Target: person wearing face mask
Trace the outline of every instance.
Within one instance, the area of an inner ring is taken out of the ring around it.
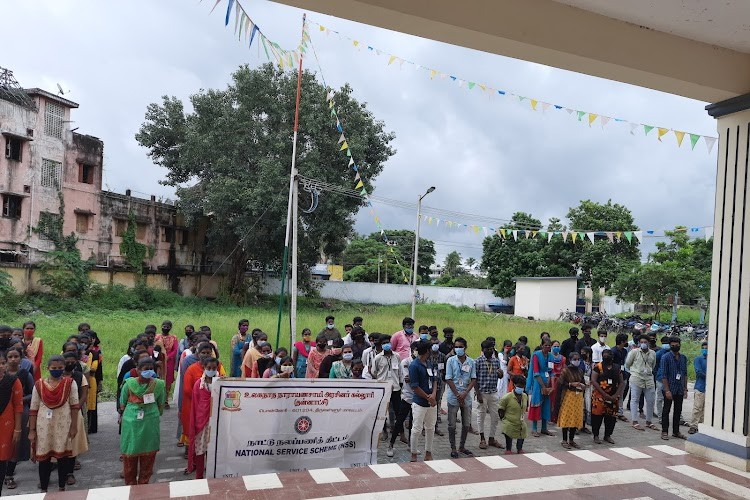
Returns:
[[[472,401],[471,392],[476,383],[477,374],[475,361],[466,354],[467,341],[460,336],[454,340],[454,348],[455,356],[448,358],[446,369],[446,383],[449,389],[447,393],[448,413],[448,434],[451,447],[451,458],[458,458],[459,452],[467,456],[474,456],[465,446],[466,440],[471,422]],[[459,447],[456,447],[456,430],[457,416],[460,409],[461,415],[461,422],[462,426]]]
[[[352,372],[351,368],[353,359],[353,355],[351,346],[343,346],[341,349],[341,359],[333,362],[329,374],[329,378],[334,379],[352,379]]]
[[[371,347],[366,348],[363,352],[361,358],[364,367],[363,374],[363,379],[372,379],[370,368],[374,360],[374,357],[382,351],[382,346],[379,340],[382,334],[375,332],[368,333],[368,341]]]
[[[360,327],[354,326],[351,335],[351,343],[348,344],[351,345],[353,354],[355,359],[361,359],[365,351],[370,345],[366,337],[366,333],[364,329]],[[347,345],[346,341],[344,345]]]
[[[80,403],[78,397],[78,389],[72,377],[63,377],[65,370],[65,359],[61,356],[51,356],[47,363],[49,376],[36,381],[32,394],[29,422],[29,439],[31,443],[33,458],[39,465],[40,490],[47,492],[52,467],[51,458],[57,459],[59,491],[65,491],[68,474],[73,472],[72,441],[78,433],[80,414]]]
[[[430,360],[435,368],[436,372],[437,394],[436,399],[439,410],[435,427],[435,434],[439,436],[444,436],[444,432],[439,429],[439,424],[443,422],[441,415],[447,415],[447,410],[443,410],[442,405],[442,400],[445,389],[445,372],[447,361],[447,356],[440,351],[440,344],[437,332],[437,328],[434,329],[434,336],[431,331],[430,348]]]
[[[327,342],[324,335],[317,335],[315,348],[310,351],[307,358],[307,364],[304,378],[318,378],[321,363],[327,355]]]
[[[401,435],[404,440],[403,421],[401,426],[398,425],[398,413],[401,401],[401,390],[403,383],[403,376],[401,368],[401,359],[398,354],[391,349],[384,349],[380,354],[376,355],[372,363],[371,372],[373,379],[384,382],[389,382],[391,387],[391,396],[389,404],[389,410],[395,414],[392,422],[391,441],[395,443],[395,435]],[[384,425],[383,436],[387,436],[387,426]],[[388,451],[392,455],[392,444]]]
[[[230,369],[230,373],[232,377],[240,377],[242,372],[241,368],[242,362],[242,348],[247,338],[247,333],[249,329],[249,320],[245,319],[241,319],[238,323],[238,332],[230,339],[230,348],[232,353],[232,357]]]
[[[683,439],[687,437],[680,432],[680,423],[683,400],[688,391],[687,385],[688,381],[687,372],[687,357],[680,353],[681,342],[679,337],[674,336],[669,339],[670,351],[662,356],[659,369],[663,390],[664,404],[661,418],[662,430],[661,437],[664,441],[669,439],[669,413],[674,408],[672,423],[672,437]]]
[[[654,408],[655,386],[653,375],[653,371],[656,364],[656,353],[650,349],[650,338],[646,335],[641,335],[638,339],[638,347],[629,352],[625,360],[625,366],[629,372],[629,389],[631,393],[630,406],[632,425],[634,429],[642,431],[645,429],[638,422],[639,413],[638,411],[641,395],[643,395],[645,402],[646,427],[654,430],[658,429],[652,422]]]
[[[660,419],[664,402],[664,389],[662,385],[662,375],[660,371],[662,357],[670,351],[670,337],[666,335],[660,338],[661,346],[656,352],[656,365],[654,369],[654,373],[656,388],[656,392],[654,416],[658,419]]]
[[[528,372],[529,360],[523,354],[525,345],[519,342],[509,352],[508,371],[510,375],[510,380],[508,384],[508,392],[513,392],[514,389],[513,376],[517,375],[525,377]]]
[[[163,380],[157,379],[152,358],[141,358],[138,364],[138,376],[129,378],[125,383],[120,397],[119,404],[122,414],[122,433],[120,441],[120,447],[123,458],[125,485],[148,484],[151,478],[156,455],[160,448],[160,420],[166,400],[165,384]],[[184,428],[186,432],[190,427],[189,418]],[[194,386],[194,380],[191,386],[191,393]]]
[[[440,343],[439,349],[446,357],[453,355],[453,343],[454,329],[451,327],[444,327],[443,330],[444,337],[444,341]]]
[[[292,348],[292,354],[291,358],[295,367],[295,378],[305,378],[307,366],[307,362],[309,354],[314,347],[314,345],[311,341],[311,331],[308,327],[302,330],[302,340],[295,343]]]
[[[614,363],[619,366],[622,372],[623,386],[622,397],[620,398],[617,419],[628,424],[629,421],[625,415],[624,408],[625,402],[629,388],[629,370],[625,368],[625,363],[628,352],[628,335],[624,333],[618,333],[615,339],[615,347],[612,348]]]
[[[4,484],[10,490],[18,488],[15,479],[15,470],[18,462],[28,461],[31,456],[31,449],[28,437],[28,426],[30,406],[34,385],[33,377],[28,368],[22,368],[22,361],[26,359],[22,347],[11,347],[7,352],[7,365],[5,373],[18,379],[23,389],[22,411],[20,437],[12,435],[10,429],[15,426],[6,421],[7,413],[0,411],[0,426],[9,430],[0,440],[12,438],[10,443],[15,443],[15,455],[8,461]],[[9,383],[10,378],[0,377],[0,410],[2,409],[5,398],[3,391],[4,386]],[[11,402],[15,392],[7,402],[6,410],[12,406]],[[0,458],[0,475],[2,475],[2,458]],[[0,365],[2,365],[2,351],[0,351]],[[0,478],[0,494],[3,482]],[[4,449],[0,444],[0,449]]]
[[[550,334],[547,332],[542,332],[540,335],[540,345],[535,348],[534,351],[540,351],[542,347],[542,345],[546,342],[552,342]]]
[[[561,348],[559,340],[552,341],[551,356],[553,364],[551,372],[552,392],[550,395],[551,417],[550,422],[556,423],[557,419],[557,414],[554,410],[557,405],[557,386],[558,380],[563,370],[567,364],[567,358],[561,354]]]
[[[155,344],[159,344],[163,347],[162,352],[165,358],[163,364],[165,385],[167,394],[169,394],[174,383],[177,358],[178,354],[178,338],[173,334],[171,334],[172,324],[169,320],[162,322],[161,333],[155,336]],[[168,403],[165,408],[169,408]]]
[[[11,344],[11,338],[13,330],[10,326],[6,325],[0,325],[0,351],[6,352]]]
[[[513,454],[512,447],[514,438],[516,441],[516,449],[518,454],[524,453],[523,448],[524,441],[528,434],[528,429],[524,416],[529,408],[528,403],[528,396],[524,393],[524,388],[526,381],[524,377],[520,375],[513,375],[511,381],[514,388],[500,399],[499,404],[498,413],[503,425],[503,433],[506,442],[504,455],[509,455]]]
[[[707,367],[708,344],[705,340],[701,345],[701,354],[694,359],[694,367],[696,378],[694,389],[694,403],[691,422],[688,434],[695,434],[698,430],[698,424],[703,423],[704,416],[706,381]]]
[[[569,338],[563,341],[560,347],[560,352],[567,360],[570,356],[570,352],[576,351],[575,346],[578,340],[579,330],[576,326],[569,329]]]
[[[495,354],[494,345],[491,340],[486,340],[481,343],[482,354],[476,358],[475,363],[477,378],[475,389],[478,404],[478,427],[480,434],[479,449],[486,449],[490,447],[500,448],[504,447],[495,439],[498,421],[498,395],[497,391],[498,381],[503,375],[500,361]],[[485,420],[488,412],[490,417],[490,425],[488,435],[490,441],[485,441]]]
[[[267,369],[271,367],[275,364],[274,353],[273,349],[270,343],[266,342],[259,342],[258,345],[260,356],[254,364],[251,374],[251,378],[261,378]]]
[[[412,361],[417,358],[418,354],[417,347],[418,343],[413,341],[412,346],[412,355],[408,358],[400,361],[401,375],[403,382],[402,390],[399,392],[400,396],[399,405],[396,412],[396,418],[394,426],[394,430],[391,434],[389,445],[386,453],[388,457],[393,457],[393,447],[395,443],[397,431],[400,437],[401,442],[408,445],[410,443],[408,434],[410,430],[411,425],[406,423],[410,419],[411,413],[411,406],[413,402],[413,391],[410,385],[409,372],[409,367]]]
[[[598,342],[597,342],[591,346],[592,352],[592,363],[598,363],[602,361],[602,352],[605,350],[610,350],[610,348],[607,344],[608,331],[599,328],[598,335]]]
[[[257,361],[263,357],[260,346],[267,343],[268,335],[262,332],[258,332],[256,335],[256,339],[253,344],[253,346],[248,348],[243,359],[243,373],[246,378],[260,378],[257,374]]]
[[[413,341],[419,340],[417,336],[414,333],[414,326],[415,322],[412,318],[406,317],[402,321],[402,329],[391,336],[391,344],[392,350],[398,354],[400,359],[404,359],[410,357],[410,346]]]
[[[281,372],[281,367],[282,361],[288,357],[288,352],[286,348],[280,347],[275,351],[274,356],[274,363],[264,370],[262,378],[275,378],[273,377]]]
[[[585,387],[583,372],[580,367],[582,363],[579,354],[574,351],[570,355],[570,362],[562,371],[557,384],[556,408],[553,412],[557,414],[557,424],[562,430],[562,439],[561,444],[565,449],[580,448],[575,441],[575,434],[584,416],[584,395]]]
[[[41,367],[43,356],[43,342],[41,338],[35,335],[36,329],[36,324],[32,321],[28,321],[23,324],[23,338],[26,349],[27,358],[34,363],[34,370],[33,374],[35,381],[39,380],[41,376]]]
[[[551,373],[553,365],[552,357],[550,353],[551,349],[551,342],[545,341],[542,345],[541,350],[537,351],[532,355],[531,366],[529,372],[530,375],[527,381],[526,391],[530,396],[529,420],[532,421],[532,435],[537,438],[541,435],[553,436],[556,434],[548,430],[547,424],[550,419],[551,415],[550,395],[552,391]],[[541,431],[538,430],[538,422],[541,421]]]
[[[213,345],[205,341],[205,337],[201,337],[201,341],[195,349],[194,361],[187,367],[183,362],[184,374],[180,387],[181,392],[180,413],[180,426],[181,430],[180,441],[185,445],[184,457],[189,458],[188,450],[189,442],[188,430],[189,428],[192,409],[192,390],[196,382],[203,374],[202,360],[216,356]],[[224,375],[220,367],[220,376]]]
[[[342,360],[343,339],[339,338],[339,339],[334,340],[327,356],[322,360],[317,378],[330,378],[331,370],[334,362]]]
[[[271,376],[271,378],[280,378],[284,379],[297,378],[295,374],[294,364],[291,357],[288,356],[281,359],[279,365],[278,372]]]
[[[499,379],[497,388],[498,392],[498,399],[503,397],[508,391],[508,385],[510,380],[510,376],[508,368],[508,364],[511,357],[510,353],[512,349],[512,342],[507,339],[503,343],[503,347],[498,356],[503,373],[503,377]]]
[[[185,475],[196,471],[196,479],[203,479],[205,475],[205,463],[210,437],[210,429],[208,425],[211,412],[211,382],[218,377],[218,370],[219,362],[214,356],[201,359],[203,374],[195,383],[193,389],[193,400],[191,412],[190,426],[188,430],[189,442],[189,459]]]
[[[64,377],[71,377],[75,382],[78,392],[78,398],[81,405],[81,417],[77,421],[78,430],[75,439],[72,440],[72,451],[71,455],[74,461],[74,470],[78,470],[82,467],[77,458],[88,450],[87,432],[84,423],[87,422],[87,408],[86,403],[88,398],[89,388],[87,377],[80,370],[80,366],[76,352],[66,352],[63,356],[65,363]],[[69,486],[75,485],[77,481],[74,475],[74,471],[70,471],[66,481]]]
[[[334,316],[330,315],[325,318],[326,325],[318,334],[324,336],[329,346],[332,345],[331,342],[342,339],[340,332],[336,329],[334,320],[335,320]]]
[[[418,355],[409,365],[409,383],[413,392],[412,415],[412,425],[410,437],[411,462],[417,462],[418,446],[419,439],[424,429],[425,437],[425,449],[424,460],[429,461],[433,460],[432,451],[434,436],[434,427],[437,417],[435,371],[429,358],[430,348],[429,343],[418,341],[415,346]]]
[[[24,411],[23,399],[24,395],[22,382],[16,375],[8,372],[7,367],[7,360],[5,351],[0,351],[0,428],[4,430],[0,435],[0,495],[2,491],[2,487],[6,482],[6,475],[12,479],[15,467],[9,472],[10,464],[14,462],[16,448],[21,444],[22,422]],[[19,363],[15,363],[17,368]]]
[[[609,348],[602,352],[602,361],[593,365],[591,377],[592,397],[591,422],[594,443],[601,444],[602,440],[599,437],[602,421],[605,428],[603,441],[614,444],[612,437],[617,418],[619,403],[624,387],[620,366],[614,363],[613,354]]]

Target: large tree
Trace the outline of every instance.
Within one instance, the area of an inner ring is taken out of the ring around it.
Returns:
[[[190,113],[178,98],[164,96],[161,103],[148,105],[145,119],[136,138],[156,164],[168,170],[164,184],[177,187],[181,208],[191,221],[208,214],[212,221],[206,242],[214,253],[226,255],[231,253],[230,290],[238,299],[245,294],[244,273],[247,260],[252,259],[271,266],[280,266],[286,227],[286,215],[296,91],[296,72],[285,73],[267,64],[255,70],[243,65],[232,76],[232,82],[223,90],[202,90],[190,97]],[[348,187],[354,183],[347,157],[339,151],[339,135],[326,100],[327,91],[309,71],[303,74],[297,154],[297,164],[301,175]],[[300,212],[300,262],[302,266],[313,264],[323,255],[334,256],[343,251],[361,200],[323,192],[316,211],[310,214]],[[389,145],[394,138],[366,107],[352,97],[352,89],[347,84],[336,92],[337,112],[346,130],[349,147],[354,151],[367,190],[372,191],[372,182],[382,170],[385,162],[395,152]]]
[[[350,281],[376,282],[378,265],[380,264],[382,282],[399,283],[411,283],[411,279],[414,245],[414,232],[407,230],[386,230],[384,235],[378,232],[370,234],[367,238],[356,237],[351,240],[337,261],[343,265],[345,273],[345,280]],[[429,283],[429,269],[435,260],[435,254],[434,243],[430,240],[420,237],[418,276],[418,283]]]

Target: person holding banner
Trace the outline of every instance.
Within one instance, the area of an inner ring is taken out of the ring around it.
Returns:
[[[423,429],[425,433],[425,461],[431,461],[435,426],[437,418],[436,394],[437,390],[435,368],[429,359],[430,353],[430,346],[428,342],[419,341],[416,345],[418,357],[412,361],[409,367],[409,373],[410,385],[413,391],[412,413],[413,417],[410,442],[411,456],[411,462],[417,462],[418,442]]]
[[[318,378],[330,378],[330,374],[334,362],[342,360],[342,350],[344,343],[342,338],[331,341],[329,353],[322,361],[320,365],[320,369],[318,374]]]
[[[318,378],[321,363],[327,354],[327,343],[325,337],[319,334],[316,339],[316,348],[310,351],[307,357],[307,363],[304,378]]]
[[[203,375],[195,383],[193,387],[193,402],[191,412],[190,424],[188,432],[190,441],[188,467],[186,472],[196,471],[196,479],[203,479],[205,475],[205,463],[210,435],[210,429],[208,425],[211,412],[211,381],[218,376],[219,361],[214,357],[202,358]]]
[[[333,362],[329,374],[329,378],[334,379],[352,379],[352,366],[353,354],[351,345],[345,345],[342,349],[341,360]]]
[[[122,412],[122,432],[120,445],[124,467],[124,477],[126,485],[147,484],[151,478],[156,455],[160,448],[160,420],[166,400],[165,381],[155,378],[154,362],[153,358],[142,358],[137,365],[138,376],[127,379],[124,383],[118,404]]]

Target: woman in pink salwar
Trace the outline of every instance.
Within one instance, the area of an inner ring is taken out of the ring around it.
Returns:
[[[196,479],[203,479],[205,475],[205,464],[210,434],[210,429],[208,424],[211,412],[211,381],[218,376],[219,361],[215,358],[203,358],[203,376],[196,381],[193,387],[193,395],[189,428],[188,430],[189,442],[188,466],[185,473],[196,472]]]

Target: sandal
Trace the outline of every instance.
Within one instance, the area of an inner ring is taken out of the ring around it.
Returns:
[[[454,459],[455,459],[459,458],[459,455],[457,451],[453,451],[450,453],[450,457]]]
[[[539,437],[542,435],[539,432],[535,431],[532,434],[533,437]]]
[[[74,470],[80,470],[82,466],[80,462],[77,460],[75,461]]]
[[[577,442],[573,441],[569,441],[569,444],[572,448],[579,449],[580,447]]]
[[[632,425],[632,426],[635,430],[644,431],[646,430],[639,424],[640,423],[634,422]]]
[[[657,426],[655,424],[651,423],[647,423],[646,426],[648,428],[654,430],[658,430]]]
[[[561,441],[561,443],[562,447],[568,450],[572,447],[571,446],[568,442],[564,441]]]
[[[598,437],[594,437],[593,440],[595,444],[602,444],[602,440],[597,436]]]
[[[548,430],[544,430],[540,432],[542,433],[541,434],[548,436],[554,436],[557,434]]]
[[[629,420],[626,416],[622,415],[620,415],[617,417],[620,421],[628,423],[629,421]]]
[[[66,484],[70,486],[75,485],[77,481],[76,480],[75,476],[73,474],[69,474],[66,481]]]
[[[674,437],[680,439],[687,439],[687,437],[683,434],[680,432],[677,433],[672,435]]]
[[[604,441],[611,444],[615,444],[614,440],[609,436],[606,436],[604,439]]]
[[[469,457],[473,457],[474,455],[470,450],[464,449],[460,449],[459,452]]]
[[[15,489],[17,488],[17,484],[14,480],[14,476],[10,476],[5,479],[5,487],[10,490]]]
[[[661,439],[664,440],[669,440],[669,436],[667,432],[662,432],[661,435]]]

